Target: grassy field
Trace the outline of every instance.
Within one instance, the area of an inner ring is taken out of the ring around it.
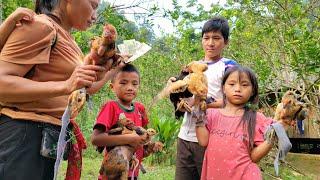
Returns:
[[[285,165],[281,165],[280,170],[280,178],[275,178],[271,176],[264,172],[264,179],[269,180],[275,179],[294,180],[320,180],[320,155],[309,155],[293,154],[289,154],[287,158],[287,162],[294,166],[290,168]],[[146,166],[147,174],[140,174],[140,180],[173,180],[174,178],[175,166]],[[86,180],[93,180],[97,179],[101,161],[102,157],[97,157],[95,158],[84,158],[82,177],[81,179]],[[66,167],[66,162],[63,162],[58,179],[63,180],[64,175]],[[263,169],[270,174],[273,175],[274,171],[273,167],[269,166],[264,166]],[[303,173],[300,174],[292,169],[296,168]]]
[[[147,172],[146,174],[142,174],[140,171],[140,174],[139,179],[142,180],[170,180],[174,179],[174,173],[175,167],[173,166],[146,166],[145,168]],[[96,180],[98,177],[98,172],[100,168],[101,160],[103,159],[97,158],[84,158],[83,167],[83,169],[81,179],[86,180]],[[59,180],[63,180],[65,176],[66,166],[66,161],[64,161],[61,168],[58,178]]]
[[[283,165],[283,163],[280,167],[280,175],[281,179],[294,180],[320,180],[320,155],[299,154],[289,153],[289,155],[285,158],[289,165]],[[274,174],[274,170],[273,166],[267,166],[269,167],[264,166],[263,169],[264,169],[268,172],[273,175]],[[272,177],[266,173],[264,173],[264,179],[274,179],[276,178]]]

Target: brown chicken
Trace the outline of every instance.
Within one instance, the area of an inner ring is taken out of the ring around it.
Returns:
[[[300,111],[303,109],[303,103],[299,102],[296,97],[295,93],[292,91],[287,91],[283,96],[281,101],[282,102],[278,104],[276,109],[274,119],[276,120],[285,119],[290,120],[290,122],[286,122],[291,124],[294,122],[291,120],[295,120],[297,117],[298,116],[303,116],[298,114],[300,113],[304,113],[304,111]]]
[[[159,148],[159,151],[162,151],[164,147],[164,144],[158,141],[156,142],[151,141],[147,143],[143,146],[144,152],[144,157],[146,157],[156,152],[159,152],[155,150],[156,146]]]
[[[203,112],[206,108],[206,102],[205,102],[208,90],[208,86],[207,79],[204,73],[208,68],[207,64],[202,63],[197,61],[193,61],[187,65],[179,77],[174,79],[170,78],[165,88],[156,96],[151,105],[155,104],[157,101],[170,95],[170,99],[173,103],[176,109],[176,112],[183,108],[190,112],[191,112],[191,107],[182,99],[188,97],[195,96],[199,99],[194,106],[199,107]],[[179,112],[175,114],[177,118],[183,114]]]
[[[109,69],[116,66],[123,59],[120,55],[116,54],[116,49],[115,42],[117,38],[117,33],[116,29],[113,25],[109,24],[106,24],[103,29],[103,33],[101,37],[97,37],[92,40],[90,53],[85,56],[84,60],[84,64],[95,65],[103,65],[107,67],[107,69]],[[82,90],[77,90],[72,93],[69,97],[69,106],[71,109],[71,117],[75,119],[76,116],[81,110],[84,105],[86,98],[87,98],[86,93],[84,89],[80,89]]]
[[[128,145],[120,145],[122,146],[108,147],[107,150],[107,155],[105,155],[100,169],[100,173],[109,180],[128,180],[128,173],[130,168],[132,169],[136,168],[139,164],[138,159],[134,157],[135,149]],[[108,132],[109,135],[135,133],[139,135],[146,135],[147,137],[146,146],[151,140],[151,139],[156,133],[155,129],[150,128],[146,130],[144,128],[134,125],[133,122],[127,119],[124,114],[120,114],[119,120],[116,125],[111,128]]]
[[[109,24],[106,24],[103,29],[103,33],[101,37],[95,37],[91,42],[91,47],[90,52],[87,59],[87,64],[100,65],[105,65],[109,60],[113,67],[117,63],[120,56],[116,54],[116,47],[115,43],[117,39],[117,33],[116,29],[113,25]]]
[[[204,73],[204,71],[206,71],[208,67],[207,64],[201,63],[197,61],[194,61],[189,64],[188,65],[187,67],[190,73],[184,80],[185,81],[187,81],[188,86],[188,90],[195,96],[199,97],[200,99],[199,105],[195,102],[194,106],[200,105],[201,110],[205,111],[206,109],[206,99],[208,91],[208,84],[207,79]]]
[[[79,114],[83,107],[85,103],[86,99],[86,93],[85,89],[81,89],[74,91],[69,97],[68,101],[68,105],[70,109],[71,115],[70,114],[71,119],[74,119]]]

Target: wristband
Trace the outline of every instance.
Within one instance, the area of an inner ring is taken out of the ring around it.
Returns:
[[[196,122],[195,126],[198,127],[204,127],[205,126],[205,122],[203,120],[200,120],[196,121]]]
[[[206,104],[210,104],[216,101],[213,97],[208,97],[206,100]]]

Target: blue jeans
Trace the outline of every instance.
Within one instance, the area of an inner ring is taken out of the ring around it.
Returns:
[[[55,160],[46,158],[40,155],[40,150],[42,135],[42,123],[39,123],[26,120],[15,120],[9,117],[4,115],[0,115],[0,180],[49,180],[53,179],[54,167]]]

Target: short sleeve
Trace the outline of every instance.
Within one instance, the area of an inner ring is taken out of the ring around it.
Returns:
[[[17,64],[40,64],[49,63],[50,52],[51,50],[51,46],[55,40],[56,36],[56,31],[52,23],[48,20],[43,17],[36,16],[34,21],[22,24],[22,26],[16,27],[12,32],[8,38],[1,52],[0,56],[0,60]]]
[[[238,66],[238,63],[234,60],[230,59],[226,59],[224,60],[225,66],[225,71],[226,71],[230,68],[234,66]]]
[[[100,126],[102,125],[105,129],[106,130],[110,129],[116,122],[115,114],[115,109],[112,103],[111,102],[107,102],[101,109],[101,110],[98,115],[96,121],[94,128],[99,125]]]
[[[214,108],[209,108],[207,111],[206,128],[207,128],[209,132],[214,128],[212,128],[213,126],[213,122],[215,118],[214,119],[217,110]]]
[[[257,118],[255,132],[254,141],[254,145],[257,146],[264,142],[264,134],[270,124],[271,125],[273,123],[273,119],[271,118],[266,117],[261,113],[257,113]]]
[[[139,103],[137,103],[137,107],[139,111],[139,112],[141,115],[142,123],[142,127],[144,127],[148,125],[149,121],[147,114],[145,110],[145,106],[144,108],[143,104]]]

